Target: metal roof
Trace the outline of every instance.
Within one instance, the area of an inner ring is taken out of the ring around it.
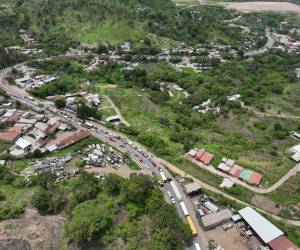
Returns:
[[[246,208],[239,210],[239,213],[243,218],[251,227],[262,240],[266,243],[267,243],[277,238],[282,235],[283,235],[283,232],[274,225],[253,209],[250,207],[246,207]]]
[[[240,174],[239,178],[244,179],[242,180],[248,181],[250,179],[253,172],[252,170],[244,169]]]

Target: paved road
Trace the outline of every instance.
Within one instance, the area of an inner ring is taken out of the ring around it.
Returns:
[[[47,101],[34,99],[34,101],[28,99],[29,94],[25,91],[13,85],[7,84],[5,80],[7,73],[11,71],[11,67],[0,71],[0,87],[13,97],[24,103],[37,109],[42,109],[45,113],[52,114],[59,116],[64,120],[70,122],[78,129],[86,130],[90,131],[93,136],[125,153],[126,151],[133,160],[150,175],[160,176],[158,167],[159,169],[160,167],[167,177],[172,177],[168,171],[160,162],[158,158],[151,154],[143,147],[139,144],[135,143],[134,144],[122,134],[113,131],[108,129],[98,122],[91,122],[94,126],[93,128],[87,127],[82,120],[76,117],[73,112],[66,110],[57,110],[53,103]],[[174,182],[178,188],[188,209],[190,215],[197,229],[198,236],[193,238],[193,243],[199,243],[203,249],[208,249],[208,242],[204,232],[198,222],[193,206],[191,202],[179,186],[179,185],[175,179]],[[168,194],[169,191],[172,195],[172,197],[176,197],[169,183],[165,183],[162,189],[166,200],[170,203],[172,202]],[[175,205],[180,217],[185,220],[183,212],[177,200],[176,200],[174,205]],[[189,249],[195,249],[194,244],[186,248]]]
[[[272,37],[272,35],[269,27],[266,27],[265,32],[266,38],[267,36],[267,41],[265,45],[261,48],[257,50],[247,52],[247,53],[244,54],[247,56],[251,56],[259,54],[261,54],[267,51],[273,47],[274,41]]]
[[[192,179],[199,184],[204,188],[216,193],[218,193],[229,199],[236,201],[246,206],[250,205],[245,202],[241,201],[234,197],[229,195],[226,193],[197,179],[192,176],[187,174],[183,171],[177,167],[166,161],[157,157],[151,153],[145,148],[140,144],[134,141],[134,145],[139,149],[147,153],[151,160],[149,158],[143,157],[137,149],[133,149],[128,143],[130,140],[124,135],[120,133],[115,132],[105,127],[99,123],[93,123],[97,124],[96,131],[88,129],[88,128],[81,126],[81,122],[79,118],[75,117],[71,112],[65,111],[57,111],[53,104],[47,101],[36,100],[28,103],[28,99],[24,99],[24,97],[28,97],[28,93],[23,90],[11,85],[7,84],[4,80],[5,80],[5,76],[12,68],[8,68],[0,71],[0,84],[1,88],[8,92],[11,96],[17,98],[21,101],[25,102],[29,105],[34,106],[38,105],[42,105],[46,111],[51,112],[55,111],[55,114],[61,116],[65,119],[67,119],[74,124],[79,128],[91,131],[94,136],[110,144],[115,147],[124,152],[124,150],[128,152],[132,158],[140,167],[151,166],[157,176],[157,169],[152,167],[152,162],[156,162],[158,166],[162,168],[169,177],[168,169],[182,176],[188,177]],[[189,203],[187,203],[191,217],[198,229],[198,232],[200,236],[195,239],[195,242],[199,242],[203,248],[203,249],[207,249],[207,241],[205,237],[205,234],[199,225],[192,209]],[[263,212],[271,216],[277,220],[284,221],[291,225],[300,226],[300,221],[288,220],[272,214],[267,212],[260,208],[254,207],[259,211]],[[117,135],[125,139],[127,143],[125,148],[116,142],[110,140],[108,135]],[[181,211],[178,206],[176,203],[177,209]],[[165,188],[165,195],[167,191]],[[185,197],[185,194],[181,194]]]
[[[214,174],[231,179],[234,183],[238,184],[256,193],[263,194],[269,193],[274,191],[285,182],[290,178],[294,176],[299,172],[300,172],[300,163],[297,164],[291,169],[275,183],[271,186],[267,188],[261,188],[253,186],[250,185],[242,181],[223,172],[218,170],[214,167],[211,165],[206,165],[200,162],[195,159],[188,156],[185,156],[186,158],[201,167],[209,171]]]

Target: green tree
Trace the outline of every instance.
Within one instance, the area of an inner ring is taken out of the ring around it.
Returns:
[[[109,215],[110,211],[107,211],[97,204],[96,200],[91,200],[82,203],[78,205],[73,209],[70,222],[67,223],[65,228],[67,236],[71,239],[78,243],[85,243],[101,237],[104,234],[111,224],[112,220]]]
[[[61,99],[63,98],[55,100],[55,106],[60,109],[62,109],[66,107],[66,103],[65,99]]]

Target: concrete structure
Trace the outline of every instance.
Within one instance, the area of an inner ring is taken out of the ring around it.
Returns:
[[[231,210],[226,208],[226,209],[220,211],[216,213],[212,213],[201,217],[201,222],[203,226],[204,230],[208,230],[220,225],[224,222],[232,218],[232,214]]]
[[[202,188],[198,183],[193,182],[193,183],[188,184],[184,186],[184,189],[187,194],[190,195],[196,194],[200,192]]]

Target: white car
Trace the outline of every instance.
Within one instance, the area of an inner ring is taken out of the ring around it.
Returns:
[[[174,205],[176,202],[176,201],[173,196],[172,198],[171,196],[171,200]]]
[[[168,196],[169,196],[171,199],[172,195],[170,191],[167,191]]]

